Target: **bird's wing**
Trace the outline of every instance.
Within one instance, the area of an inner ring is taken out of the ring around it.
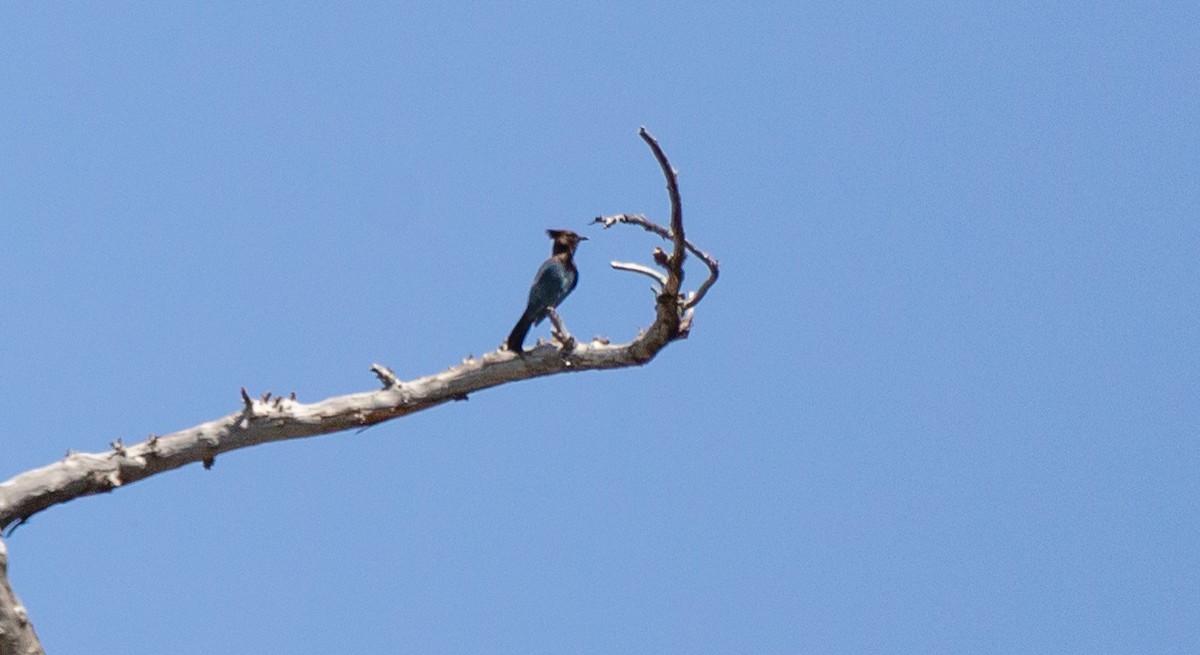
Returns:
[[[534,319],[538,324],[544,317],[544,309],[558,304],[569,291],[570,284],[565,273],[565,269],[562,263],[555,260],[549,260],[543,264],[537,273],[530,291],[528,307],[538,312]]]

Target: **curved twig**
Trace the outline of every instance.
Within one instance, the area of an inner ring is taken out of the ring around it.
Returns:
[[[613,269],[622,270],[638,273],[650,277],[660,284],[660,289],[666,285],[667,280],[667,276],[657,271],[646,266],[634,263],[613,261],[609,263]]]
[[[684,244],[685,238],[682,220],[682,208],[677,179],[677,173],[671,165],[657,141],[645,128],[641,127],[638,134],[651,148],[663,172],[666,181],[671,207],[670,223],[671,229],[671,237],[674,243],[674,248],[670,260],[669,267],[674,270],[678,278],[677,282],[680,286],[684,277],[682,266],[685,257]],[[678,293],[678,284],[674,289],[669,288],[664,291],[671,293]]]

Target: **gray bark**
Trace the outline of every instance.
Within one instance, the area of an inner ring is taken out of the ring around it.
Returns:
[[[0,655],[45,655],[33,627],[28,618],[25,608],[10,587],[7,575],[8,555],[6,545],[0,539]]]

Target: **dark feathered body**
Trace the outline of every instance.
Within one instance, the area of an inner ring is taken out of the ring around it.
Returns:
[[[552,255],[538,269],[531,287],[526,309],[507,339],[508,350],[519,353],[523,351],[523,342],[532,325],[536,325],[546,318],[548,308],[556,308],[574,289],[578,283],[578,272],[573,260],[574,253],[579,243],[586,238],[568,230],[546,230],[553,240]]]

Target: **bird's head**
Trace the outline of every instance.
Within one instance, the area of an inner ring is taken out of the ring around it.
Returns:
[[[564,252],[573,252],[581,241],[587,240],[587,238],[569,230],[548,229],[547,234],[554,240],[554,246],[553,250],[555,253]]]

